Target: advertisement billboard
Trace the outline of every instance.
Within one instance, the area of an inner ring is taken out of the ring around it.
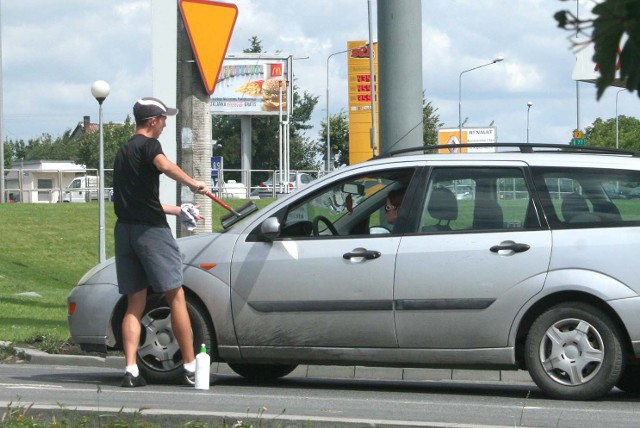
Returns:
[[[463,128],[460,136],[460,128],[442,128],[438,130],[438,145],[453,145],[464,144],[485,144],[497,142],[497,133],[495,127],[485,127],[483,128]],[[439,150],[443,153],[448,152],[454,153],[491,152],[496,152],[496,146],[492,147],[461,147],[460,149],[452,148]]]
[[[288,60],[289,56],[279,56],[270,54],[267,58],[264,54],[244,54],[240,56],[227,57],[223,62],[215,89],[211,97],[211,114],[240,115],[277,115],[281,112],[286,115],[289,107],[289,79]]]

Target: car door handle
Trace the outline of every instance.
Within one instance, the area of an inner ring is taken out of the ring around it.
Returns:
[[[526,251],[530,249],[530,247],[528,244],[520,243],[504,243],[490,247],[490,251],[496,253],[500,251],[512,251],[518,253]]]
[[[354,258],[364,258],[368,260],[379,258],[382,254],[378,251],[372,251],[366,250],[364,251],[360,251],[350,252],[343,254],[343,258],[348,260]]]

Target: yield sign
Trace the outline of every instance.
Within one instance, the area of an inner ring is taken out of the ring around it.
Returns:
[[[205,87],[209,95],[213,93],[228,46],[238,13],[237,7],[233,4],[202,0],[180,0],[180,8],[183,19]]]

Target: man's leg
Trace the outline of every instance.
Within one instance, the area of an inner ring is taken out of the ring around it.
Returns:
[[[195,357],[190,318],[187,310],[185,293],[182,287],[165,292],[164,295],[170,305],[172,321],[172,326],[173,332],[177,340],[182,353],[184,363],[190,363],[194,361]]]
[[[141,333],[141,317],[146,304],[147,289],[140,290],[142,291],[127,295],[127,309],[122,322],[123,345],[125,356],[125,362],[127,366],[136,365],[136,356],[139,345]]]

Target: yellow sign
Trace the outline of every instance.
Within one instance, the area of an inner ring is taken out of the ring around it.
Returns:
[[[185,25],[203,81],[205,88],[209,95],[213,93],[228,46],[238,13],[236,5],[205,0],[180,0],[180,8]]]
[[[584,138],[584,133],[582,131],[576,130],[574,131],[573,132],[573,138],[578,139]]]
[[[377,121],[379,116],[379,89],[377,85],[378,63],[378,43],[373,43],[374,77],[371,76],[369,45],[366,41],[352,41],[347,43],[348,51],[348,59],[349,131],[349,164],[354,164],[370,159],[374,154],[371,144],[372,114],[371,109],[372,105],[371,98],[373,88],[376,98],[375,102]],[[379,132],[377,127],[376,146],[379,147],[378,140]]]

